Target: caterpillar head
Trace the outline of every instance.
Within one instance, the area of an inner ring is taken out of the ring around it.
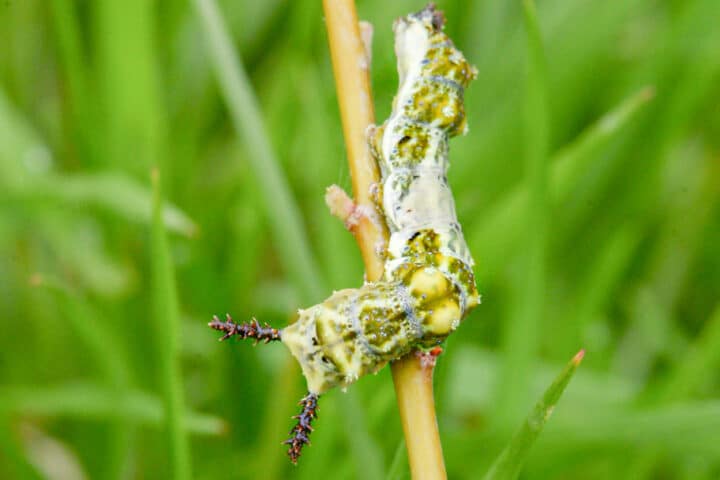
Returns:
[[[398,60],[398,68],[400,87],[395,100],[394,111],[402,108],[406,109],[405,114],[412,119],[425,123],[430,123],[446,132],[451,136],[467,133],[463,103],[463,91],[477,75],[477,70],[471,65],[443,31],[444,16],[431,4],[419,12],[398,19],[394,24],[395,40],[395,49]]]

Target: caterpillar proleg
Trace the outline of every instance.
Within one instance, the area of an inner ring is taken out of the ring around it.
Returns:
[[[448,138],[467,131],[463,103],[464,89],[477,73],[443,31],[444,17],[430,4],[425,9],[397,20],[394,25],[395,49],[398,58],[399,88],[390,117],[380,126],[369,128],[368,141],[381,172],[377,206],[391,233],[385,252],[384,275],[380,281],[367,283],[358,288],[338,291],[321,303],[299,311],[297,321],[280,331],[259,323],[236,324],[229,318],[224,323],[215,318],[210,326],[225,333],[223,339],[233,336],[268,341],[282,341],[298,361],[306,378],[309,394],[301,400],[302,411],[288,441],[290,459],[296,462],[312,428],[309,423],[317,417],[317,397],[331,388],[345,386],[418,348],[427,349],[440,345],[480,301],[472,269],[473,263],[456,216],[453,197],[447,181]]]

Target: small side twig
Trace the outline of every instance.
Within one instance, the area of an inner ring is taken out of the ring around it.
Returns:
[[[369,220],[380,232],[384,227],[384,222],[379,215],[375,208],[356,204],[342,188],[336,185],[331,185],[326,189],[325,202],[329,209],[331,214],[341,220],[348,231],[356,235],[357,228],[363,220]]]

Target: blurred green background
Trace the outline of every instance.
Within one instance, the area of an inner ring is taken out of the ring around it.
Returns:
[[[0,3],[0,478],[163,478],[189,476],[193,478],[409,478],[389,370],[322,397],[316,432],[298,467],[291,467],[281,446],[305,383],[284,347],[223,343],[205,326],[213,313],[231,312],[238,321],[252,316],[282,327],[296,308],[322,300],[331,290],[360,285],[364,269],[352,238],[326,210],[322,196],[329,183],[350,187],[320,0],[220,0],[220,12],[248,74],[255,98],[236,100],[237,132],[213,63],[209,41],[219,25],[198,15],[206,0],[6,0]],[[520,1],[438,1],[448,19],[447,31],[480,72],[466,94],[469,135],[452,141],[450,181],[476,267],[483,302],[449,341],[435,374],[438,412],[449,478],[479,478],[562,365],[583,346],[587,356],[530,457],[521,478],[622,478],[699,479],[720,477],[720,33],[718,0],[538,0],[539,22],[546,48],[549,122],[526,108],[526,45]],[[387,117],[397,84],[391,27],[393,19],[424,6],[422,1],[359,0],[359,16],[375,25],[372,76],[378,120]],[[525,180],[527,145],[540,150],[538,166],[548,174],[547,193]],[[166,240],[152,209],[151,168],[162,171]],[[269,200],[287,191],[273,182],[273,154],[297,209]],[[261,117],[252,117],[253,101],[259,102]],[[171,428],[168,436],[163,419],[168,408]],[[272,151],[262,149],[267,135]]]

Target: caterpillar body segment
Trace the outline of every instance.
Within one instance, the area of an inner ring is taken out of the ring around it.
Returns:
[[[381,171],[381,181],[374,196],[390,232],[390,238],[385,250],[384,274],[380,281],[366,283],[358,288],[338,291],[321,303],[300,311],[295,322],[279,331],[254,323],[240,325],[216,320],[209,325],[226,333],[223,339],[232,336],[284,343],[300,364],[310,393],[301,401],[303,409],[288,441],[291,460],[296,462],[311,430],[310,423],[316,416],[318,396],[331,388],[345,386],[418,348],[435,350],[480,301],[472,270],[473,262],[456,216],[453,196],[447,180],[449,138],[467,131],[463,102],[464,89],[477,73],[443,31],[444,17],[430,5],[419,12],[397,20],[394,27],[400,84],[390,117],[381,126],[369,128],[368,142]]]

